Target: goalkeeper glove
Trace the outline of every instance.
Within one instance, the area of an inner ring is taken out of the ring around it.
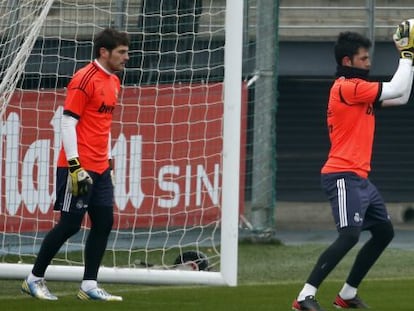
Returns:
[[[81,167],[80,163],[78,158],[73,158],[68,161],[69,165],[69,174],[71,178],[71,191],[74,196],[81,196],[87,194],[90,188],[93,183],[92,179],[86,170]]]
[[[414,59],[414,35],[413,26],[414,20],[405,20],[399,24],[393,36],[394,43],[401,54],[401,58],[405,58]]]

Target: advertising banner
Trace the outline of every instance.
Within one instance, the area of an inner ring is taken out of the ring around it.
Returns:
[[[171,85],[135,87],[127,87],[123,89],[113,116],[112,140],[115,180],[115,226],[120,229],[171,226],[185,226],[202,225],[220,218],[222,167],[223,92],[221,83],[209,84]],[[60,215],[53,211],[55,192],[55,165],[61,144],[60,131],[60,122],[66,90],[16,91],[0,125],[1,184],[0,226],[4,232],[44,231],[49,229]],[[243,210],[244,192],[245,138],[247,92],[243,87],[241,153],[240,210]]]

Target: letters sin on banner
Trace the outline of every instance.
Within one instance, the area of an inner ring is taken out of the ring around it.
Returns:
[[[119,98],[122,103],[115,108],[112,135],[112,154],[115,165],[115,223],[119,228],[142,227],[183,226],[202,225],[220,219],[221,196],[223,103],[221,82],[216,84],[147,86],[124,88]],[[59,214],[52,211],[55,194],[55,165],[61,143],[60,122],[66,92],[62,90],[16,91],[1,122],[0,165],[1,187],[0,225],[6,232],[27,231],[44,231],[50,229]],[[240,183],[240,211],[243,211],[244,195],[245,138],[247,91],[244,85],[243,90]]]

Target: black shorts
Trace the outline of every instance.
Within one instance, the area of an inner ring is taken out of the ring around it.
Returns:
[[[339,173],[321,174],[321,182],[322,188],[325,192],[330,202],[333,216],[337,228],[352,227],[361,227],[362,231],[376,224],[391,221],[383,199],[376,187],[371,183],[369,179],[362,178],[354,173],[350,172],[343,173]]]
[[[70,180],[67,168],[59,168],[58,166],[56,174],[56,200],[54,206],[54,210],[59,210],[63,212],[76,213],[85,213],[90,207],[99,206],[113,206],[114,198],[114,188],[113,186],[109,168],[101,174],[89,171],[88,172],[93,181],[91,188],[87,195],[74,197],[68,189],[68,184]]]

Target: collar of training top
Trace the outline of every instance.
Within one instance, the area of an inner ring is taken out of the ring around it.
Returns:
[[[335,75],[337,78],[342,76],[346,78],[356,78],[367,79],[369,74],[369,70],[346,66],[337,66],[337,70]]]

